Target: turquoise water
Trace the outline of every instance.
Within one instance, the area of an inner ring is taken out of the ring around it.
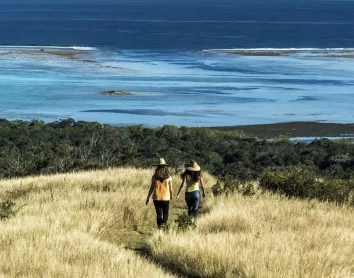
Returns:
[[[103,0],[98,2],[89,0],[0,0],[0,117],[11,119],[39,119],[50,121],[71,117],[77,120],[86,120],[119,125],[140,124],[155,126],[166,124],[197,126],[216,126],[301,121],[316,121],[346,123],[353,122],[353,113],[351,107],[353,102],[354,40],[353,1],[341,1],[253,0],[247,1],[225,0],[134,0],[124,1]],[[23,52],[32,48],[90,51],[75,58]],[[130,96],[106,96],[97,94],[105,90],[124,90],[134,93]],[[236,55],[224,50],[209,50],[222,48],[229,49],[235,48]],[[255,51],[264,56],[253,56]]]
[[[26,53],[22,52],[35,47],[0,47],[0,118],[29,120],[36,119],[51,121],[69,117],[79,120],[96,121],[118,125],[137,124],[156,126],[167,124],[194,126],[215,126],[238,125],[295,121],[313,121],[349,123],[354,121],[352,106],[354,99],[354,60],[347,57],[354,54],[354,49],[298,49],[289,53],[289,49],[262,49],[254,50],[237,49],[237,55],[226,53],[231,51],[218,50],[202,51],[125,50],[118,52],[92,48],[64,48],[60,50],[84,51],[80,55],[73,57],[58,56],[41,53]],[[115,96],[99,95],[98,93],[107,90],[120,90],[132,92],[131,96]],[[267,56],[250,56],[250,52],[268,52]],[[34,49],[56,50],[55,47],[38,46]],[[273,56],[274,52],[285,56]]]

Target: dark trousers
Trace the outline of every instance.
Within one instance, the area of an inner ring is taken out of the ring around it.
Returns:
[[[168,220],[169,208],[169,201],[161,201],[153,200],[156,211],[157,219],[157,224],[158,228],[161,228],[162,225],[166,225]]]
[[[188,214],[189,216],[193,216],[196,219],[198,215],[198,211],[200,199],[200,191],[198,190],[191,192],[186,192],[185,196],[185,200],[188,208]]]

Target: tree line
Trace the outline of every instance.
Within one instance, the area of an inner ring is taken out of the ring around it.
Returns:
[[[120,127],[93,122],[76,121],[70,118],[50,123],[40,121],[0,120],[0,177],[4,178],[40,174],[56,173],[88,169],[100,169],[109,167],[122,166],[149,167],[156,162],[156,158],[164,157],[176,171],[186,162],[191,159],[195,159],[204,169],[217,176],[230,176],[241,180],[256,179],[265,171],[290,167],[305,167],[325,176],[333,176],[343,179],[349,179],[353,177],[354,161],[354,146],[352,142],[343,140],[335,142],[327,139],[316,140],[309,144],[298,142],[293,143],[286,139],[281,139],[271,142],[254,137],[248,136],[241,131],[220,131],[207,128],[179,127],[168,125],[156,128],[149,128],[141,125],[124,127]]]

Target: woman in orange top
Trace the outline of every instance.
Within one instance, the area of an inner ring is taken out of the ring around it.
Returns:
[[[205,185],[202,177],[201,170],[200,166],[198,165],[196,161],[192,161],[187,167],[186,171],[182,175],[182,182],[176,197],[177,199],[182,189],[186,184],[185,199],[188,210],[188,215],[193,217],[194,221],[198,220],[197,219],[200,199],[200,188],[202,191],[203,197],[205,197]]]
[[[151,194],[153,200],[156,211],[157,219],[157,224],[158,228],[160,228],[167,225],[169,210],[169,202],[173,196],[173,191],[172,178],[169,171],[168,166],[163,158],[160,158],[160,163],[156,165],[157,167],[153,176],[152,175],[152,180],[151,184],[146,201],[146,205],[148,205]]]

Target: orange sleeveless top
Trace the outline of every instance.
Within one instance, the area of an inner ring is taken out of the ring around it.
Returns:
[[[153,200],[165,201],[169,201],[171,198],[170,186],[170,182],[172,182],[172,178],[170,176],[169,178],[162,181],[162,182],[158,179],[153,178],[154,185],[154,189],[152,197]]]

